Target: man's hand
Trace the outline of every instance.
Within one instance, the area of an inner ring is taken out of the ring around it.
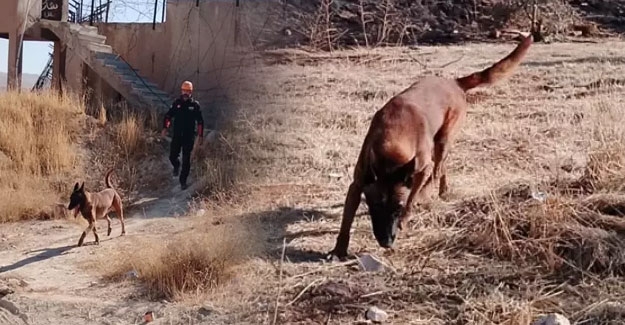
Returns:
[[[161,136],[164,137],[167,135],[167,129],[165,128],[163,128],[161,132]]]

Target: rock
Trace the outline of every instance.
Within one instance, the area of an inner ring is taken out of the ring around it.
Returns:
[[[388,318],[388,314],[384,311],[380,309],[377,307],[373,306],[368,309],[365,314],[365,318],[375,323],[380,323],[386,321]]]
[[[569,320],[567,318],[560,314],[556,313],[554,313],[543,316],[534,322],[533,325],[569,325],[571,324]]]
[[[155,319],[154,314],[152,311],[149,311],[144,314],[144,321],[147,323],[151,322]]]
[[[361,270],[367,272],[375,272],[382,271],[386,269],[386,267],[379,259],[374,256],[369,254],[365,254],[360,257],[357,258]]]
[[[14,293],[14,290],[8,287],[3,286],[1,287],[0,288],[0,298],[4,298],[3,297]]]
[[[543,192],[532,192],[531,194],[532,198],[538,201],[543,202],[547,199],[547,194]]]
[[[209,307],[205,306],[199,308],[198,313],[203,316],[209,316],[214,313],[213,309]]]
[[[133,270],[128,272],[124,275],[128,278],[133,279],[137,279],[139,276],[137,271],[135,270]]]

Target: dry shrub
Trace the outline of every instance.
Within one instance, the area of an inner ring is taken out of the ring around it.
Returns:
[[[57,200],[60,193],[65,190],[63,177],[79,168],[78,146],[76,144],[77,137],[85,128],[80,124],[84,119],[84,107],[82,102],[68,95],[58,96],[50,92],[32,93],[21,93],[9,92],[0,94],[0,163],[0,193],[5,199],[0,202],[0,221],[18,220],[45,214],[45,210]]]
[[[143,150],[145,149],[144,126],[134,113],[124,113],[120,122],[115,125],[115,139],[117,144],[123,151],[126,157],[135,156],[143,154]]]
[[[84,111],[82,103],[72,101],[66,97],[59,97],[49,93],[36,94],[32,93],[18,94],[13,92],[0,95],[0,110],[2,117],[0,121],[0,149],[11,161],[11,169],[17,172],[23,172],[39,176],[46,176],[70,169],[75,162],[76,156],[72,143],[78,130],[75,118]]]
[[[120,280],[126,278],[125,274],[133,270],[137,272],[138,278],[145,287],[145,294],[152,299],[160,299],[164,298],[178,300],[189,294],[201,294],[209,292],[232,277],[234,268],[241,263],[248,257],[257,253],[257,243],[259,243],[251,229],[238,222],[213,225],[203,222],[204,224],[170,237],[166,240],[146,240],[133,245],[132,253],[124,257],[115,265],[110,265],[106,277],[115,280]],[[106,257],[108,262],[110,257]]]
[[[201,193],[211,200],[221,202],[228,200],[234,195],[240,193],[238,186],[241,180],[246,179],[246,160],[241,158],[243,157],[241,148],[236,152],[227,139],[233,139],[235,132],[228,130],[221,132],[214,131],[207,135],[202,146],[197,146],[194,154],[194,158],[198,164],[198,178],[200,183]]]
[[[596,195],[585,200],[569,197],[554,190],[548,192],[548,199],[543,202],[533,198],[529,195],[517,195],[526,191],[518,191],[514,197],[494,194],[489,197],[467,200],[446,216],[447,221],[464,230],[453,239],[457,247],[484,254],[488,256],[525,265],[539,265],[556,274],[565,274],[590,272],[603,275],[625,275],[625,224],[620,217],[624,215],[620,212],[625,204],[625,196],[616,197],[612,196]]]
[[[625,174],[621,171],[625,171],[625,143],[619,142],[615,142],[610,145],[606,145],[591,152],[581,181],[588,186],[590,191],[596,192],[601,191],[622,191],[625,185]]]

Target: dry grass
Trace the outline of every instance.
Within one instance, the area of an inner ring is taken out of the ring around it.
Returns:
[[[106,266],[106,277],[112,280],[123,280],[128,278],[127,273],[131,271],[135,271],[142,286],[143,292],[149,299],[160,299],[164,298],[176,300],[204,295],[226,282],[232,277],[234,268],[259,251],[259,240],[249,227],[237,221],[229,223],[217,224],[211,224],[205,219],[196,218],[193,229],[183,231],[173,236],[168,236],[167,240],[146,239],[134,244],[134,248],[130,254],[119,256],[117,261]]]
[[[115,126],[115,142],[121,149],[123,153],[127,158],[137,155],[144,154],[145,147],[144,126],[134,114],[124,114],[121,120]]]
[[[101,182],[104,172],[113,166],[117,177],[116,189],[121,193],[126,204],[134,200],[139,191],[151,191],[158,190],[163,184],[162,178],[169,176],[169,171],[164,168],[164,163],[161,158],[167,157],[168,148],[159,136],[159,116],[153,111],[147,112],[129,108],[111,111],[101,108],[93,114],[98,117],[98,124],[100,128],[96,129],[87,140],[86,146],[92,154],[89,161],[93,174],[98,176],[92,181]]]
[[[245,212],[233,218],[259,218],[270,237],[272,260],[254,262],[258,288],[241,296],[239,322],[270,323],[273,308],[248,309],[260,300],[264,306],[273,306],[280,286],[279,322],[295,323],[362,320],[362,314],[369,305],[377,305],[388,311],[394,323],[435,324],[527,324],[543,312],[562,312],[574,321],[588,321],[597,325],[610,317],[623,320],[622,312],[614,305],[625,292],[622,279],[625,269],[624,205],[625,119],[619,111],[624,102],[622,83],[601,80],[621,80],[625,70],[625,62],[621,56],[625,43],[613,42],[606,44],[536,44],[517,73],[504,83],[472,92],[472,107],[449,159],[450,198],[447,202],[437,198],[418,209],[410,229],[402,234],[393,253],[382,251],[373,240],[367,215],[356,219],[349,252],[359,255],[369,251],[386,259],[396,272],[377,274],[361,273],[355,266],[325,265],[318,262],[332,247],[337,235],[344,197],[370,118],[390,97],[414,82],[419,75],[462,75],[481,69],[506,55],[515,45],[476,45],[343,51],[311,60],[312,55],[288,50],[282,59],[275,53],[248,77],[253,87],[240,92],[234,105],[244,107],[233,120],[233,135],[226,137],[235,157],[244,159],[250,175],[243,182],[255,185]],[[287,238],[285,277],[280,283],[277,270],[283,236]],[[367,213],[364,203],[358,213]]]
[[[0,174],[0,195],[5,198],[0,204],[0,222],[34,217],[40,215],[58,200],[58,195],[65,190],[65,177],[80,170],[79,147],[76,141],[85,128],[80,124],[84,119],[84,108],[80,102],[68,96],[60,97],[50,93],[16,93],[10,92],[0,94]]]

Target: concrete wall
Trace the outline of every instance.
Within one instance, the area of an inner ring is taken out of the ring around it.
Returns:
[[[0,33],[8,33],[15,30],[15,21],[17,10],[17,1],[4,0],[0,2]]]
[[[165,84],[165,73],[170,64],[169,60],[170,40],[165,24],[157,24],[155,30],[152,30],[152,23],[111,23],[98,25],[99,33],[107,37],[107,43],[113,47],[115,52],[119,54],[144,76],[157,84],[163,88]]]
[[[8,58],[8,67],[7,84],[8,88],[12,88],[21,89],[22,58],[23,54],[20,47],[23,45],[19,42],[30,40],[40,40],[40,32],[30,28],[40,19],[42,12],[42,0],[0,0],[0,33],[7,35],[9,39]],[[55,0],[63,12],[67,11],[68,0]],[[66,20],[67,14],[63,13],[60,18]]]
[[[195,1],[183,0],[169,0],[167,4],[166,23],[156,25],[156,29],[152,31],[152,24],[102,24],[98,26],[100,33],[107,36],[107,43],[126,60],[151,81],[155,82],[164,90],[176,95],[183,80],[191,80],[194,84],[196,97],[201,100],[224,85],[230,72],[236,68],[236,57],[233,52],[235,37],[235,23],[239,8],[235,7],[235,1],[211,2],[201,1],[199,6],[195,6]]]

